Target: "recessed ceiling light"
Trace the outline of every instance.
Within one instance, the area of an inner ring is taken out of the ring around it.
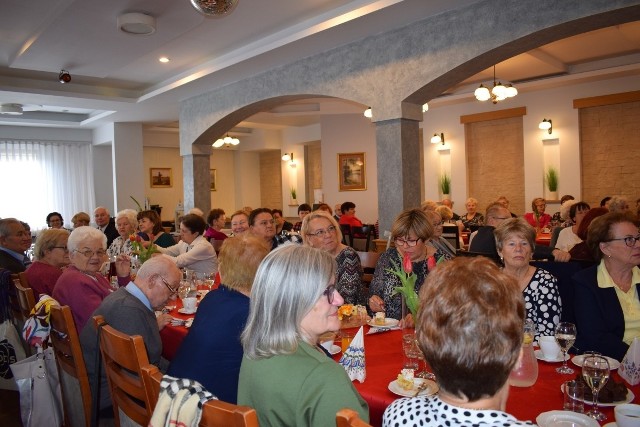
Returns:
[[[133,13],[125,13],[117,17],[117,26],[119,30],[125,33],[133,35],[148,35],[153,34],[156,30],[156,21],[154,17],[148,14],[132,12]]]
[[[167,63],[171,61],[170,60],[168,57],[160,57],[159,60],[159,62],[163,63]]]

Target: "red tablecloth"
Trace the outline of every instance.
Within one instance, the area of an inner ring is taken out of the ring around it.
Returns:
[[[355,387],[369,404],[371,425],[381,426],[382,416],[387,406],[399,397],[388,390],[388,384],[396,378],[402,367],[403,360],[400,330],[371,335],[365,335],[365,352],[367,376],[364,384],[354,380]],[[552,410],[561,410],[563,405],[563,396],[560,389],[562,383],[574,376],[558,374],[555,370],[560,364],[539,362],[539,376],[534,386],[526,388],[511,387],[506,411],[521,420],[530,420],[534,422],[536,417],[541,413]],[[606,407],[602,410],[608,417],[604,423],[614,421],[613,408]],[[630,388],[635,395],[634,403],[640,403],[640,384]],[[613,377],[619,382],[620,378],[614,372]],[[578,374],[580,368],[573,366]],[[340,354],[334,357],[339,361]],[[365,325],[365,334],[369,328]]]
[[[551,235],[550,233],[539,233],[536,235],[536,239],[535,243],[538,245],[543,245],[548,246],[550,245]]]

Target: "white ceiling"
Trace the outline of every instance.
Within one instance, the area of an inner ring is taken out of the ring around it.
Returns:
[[[234,12],[222,18],[206,18],[195,11],[188,0],[2,0],[0,11],[0,102],[34,105],[20,117],[0,115],[0,125],[52,126],[94,128],[108,122],[142,122],[157,129],[177,129],[179,101],[228,83],[327,49],[478,1],[470,0],[241,0]],[[534,86],[552,83],[552,77],[601,79],[613,73],[640,73],[640,23],[634,22],[561,40],[507,60],[497,66],[497,77],[502,80]],[[315,124],[321,114],[352,113],[361,111],[362,105],[328,98],[300,101],[255,115],[237,126],[277,128]],[[157,18],[157,31],[150,36],[131,36],[117,30],[116,17],[125,12],[145,12]],[[459,102],[470,97],[478,84],[492,79],[492,69],[488,69],[450,88],[436,102]],[[70,84],[58,83],[60,69],[67,69],[73,78]],[[157,59],[162,56],[170,57],[170,63],[162,64]]]

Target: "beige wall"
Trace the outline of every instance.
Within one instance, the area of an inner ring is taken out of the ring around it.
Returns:
[[[581,140],[582,182],[583,190],[582,199],[593,207],[598,206],[601,199],[606,196],[620,195],[627,196],[631,202],[630,206],[635,207],[635,201],[640,195],[640,121],[640,101],[620,104],[584,108],[579,110]]]
[[[523,169],[524,163],[522,121],[522,117],[511,118],[469,123],[465,125],[465,132],[467,159],[467,170],[469,196],[478,199],[478,211],[483,213],[488,205],[502,195],[506,196],[510,201],[512,206],[522,206],[524,202],[524,182]],[[458,206],[458,212],[464,212],[464,206]],[[523,212],[515,211],[514,213],[522,214]]]
[[[281,190],[282,185],[281,168],[284,162],[281,159],[280,151],[269,151],[260,153],[260,188],[261,202],[259,207],[277,208],[281,210],[283,202],[283,196]],[[256,208],[259,206],[251,206]]]

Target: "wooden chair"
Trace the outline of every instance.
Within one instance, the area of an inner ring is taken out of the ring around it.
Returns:
[[[460,233],[459,229],[457,225],[449,225],[445,224],[443,227],[443,231],[442,235],[456,250],[460,249]]]
[[[60,376],[60,381],[64,408],[65,426],[70,427],[91,426],[91,407],[92,401],[89,380],[83,355],[73,317],[69,306],[52,306],[50,313],[50,321],[51,327],[50,336]],[[83,405],[76,405],[78,390]]]
[[[358,250],[369,251],[372,238],[375,234],[375,230],[373,225],[365,225],[361,227],[352,226],[350,231],[351,245],[354,249]],[[365,241],[363,245],[363,240]]]
[[[358,413],[351,409],[345,408],[338,411],[336,415],[336,427],[373,427],[364,421],[360,418]]]
[[[133,421],[143,426],[147,426],[152,414],[151,404],[147,398],[145,387],[141,375],[141,368],[150,364],[142,337],[138,335],[130,336],[116,330],[107,324],[103,317],[99,315],[93,317],[96,327],[100,329],[100,347],[103,363],[110,389],[114,412],[115,424],[119,427],[121,423],[119,409]]]
[[[199,426],[204,427],[224,426],[227,427],[258,427],[259,424],[256,411],[252,408],[245,406],[236,405],[218,400],[210,400],[203,407],[202,417]],[[163,375],[156,366],[150,365],[142,368],[142,377],[146,392],[150,399],[153,411],[158,399],[160,391],[160,383]]]
[[[364,273],[362,281],[368,287],[372,280],[378,260],[380,256],[380,253],[374,252],[364,252],[358,251],[357,253],[360,259],[361,265],[363,269]]]
[[[351,232],[351,226],[348,224],[339,224],[343,236],[342,241],[342,243],[349,246],[353,246],[353,238]]]
[[[17,274],[21,285],[25,288],[31,288],[30,284],[27,277],[26,272],[21,272]]]
[[[35,305],[35,299],[33,291],[30,287],[23,287],[19,280],[14,282],[17,293],[17,300],[22,316],[25,320],[30,316],[31,312]]]

